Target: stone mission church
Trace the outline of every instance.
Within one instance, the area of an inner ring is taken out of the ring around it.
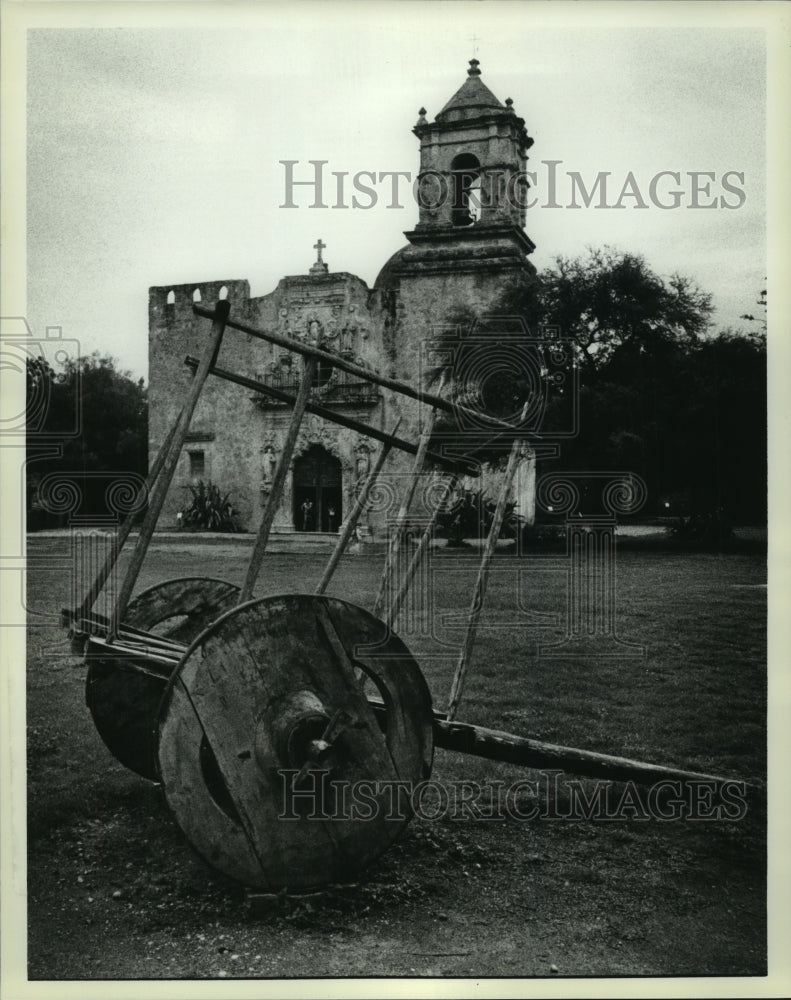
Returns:
[[[248,280],[221,280],[149,289],[149,453],[151,463],[177,416],[191,380],[184,356],[202,354],[211,324],[193,314],[194,301],[210,308],[219,297],[231,300],[231,319],[324,347],[383,375],[427,386],[426,344],[461,317],[496,316],[504,303],[533,286],[535,269],[527,257],[535,247],[525,232],[524,197],[513,197],[523,179],[531,142],[510,98],[503,105],[482,80],[478,62],[473,58],[462,85],[430,122],[422,108],[413,131],[420,144],[420,180],[417,225],[405,235],[408,243],[384,264],[372,288],[354,274],[330,271],[318,240],[316,261],[305,275],[284,276],[272,292],[252,299]],[[290,417],[290,407],[211,376],[203,391],[159,524],[171,529],[190,500],[190,484],[210,480],[230,495],[236,518],[244,530],[256,531],[267,499]],[[335,532],[352,506],[356,485],[372,466],[381,443],[306,413],[273,532]],[[400,437],[416,442],[420,432],[420,404],[334,369],[328,377],[319,371],[312,400],[366,424],[389,431],[401,415]],[[224,368],[296,395],[302,368],[301,356],[239,332],[228,329],[217,364]],[[366,538],[383,538],[387,517],[396,514],[397,496],[412,465],[413,456],[393,450],[386,467],[395,486],[389,504],[373,504],[363,531]],[[520,514],[532,520],[536,458],[528,451],[513,487]],[[490,470],[473,489],[486,488],[494,496],[497,474]]]

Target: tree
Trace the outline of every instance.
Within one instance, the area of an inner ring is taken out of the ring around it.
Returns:
[[[55,472],[73,481],[80,491],[84,501],[82,510],[96,514],[105,512],[105,492],[110,474],[129,472],[145,477],[147,470],[147,392],[142,378],[134,380],[128,371],[119,370],[114,358],[95,352],[89,356],[66,360],[61,371],[56,371],[42,358],[30,359],[27,364],[29,486],[33,487],[49,473]],[[55,458],[48,455],[35,459],[36,446],[44,435],[50,441],[60,441],[61,455]]]
[[[767,430],[767,357],[765,332],[727,329],[704,341],[695,352],[691,362],[694,387],[686,410],[687,426],[695,430],[679,438],[679,448],[685,449],[687,460],[687,479],[698,509],[705,512],[721,507],[736,521],[766,519],[767,456],[766,452]]]
[[[651,270],[642,256],[605,247],[601,249],[588,249],[587,256],[574,259],[558,256],[554,267],[542,275],[540,299],[544,322],[558,326],[562,337],[573,339],[577,347],[577,357],[582,368],[602,369],[620,350],[631,356],[637,351],[651,355],[681,346],[692,346],[709,327],[712,309],[711,296],[701,291],[689,278],[674,273],[666,282]]]
[[[765,374],[766,356],[765,333],[727,330],[714,335],[710,333],[711,301],[687,278],[676,274],[666,282],[655,275],[640,256],[606,249],[572,261],[561,258],[543,278],[544,320],[559,324],[562,336],[573,338],[580,367],[580,436],[564,445],[558,466],[567,469],[619,469],[639,473],[649,486],[649,508],[662,509],[671,496],[670,514],[681,504],[688,513],[708,514],[720,507],[737,520],[761,518],[765,512]]]
[[[549,350],[535,345],[533,371],[549,372],[544,386],[489,365],[474,365],[476,350],[485,360],[490,348],[474,341],[477,329],[492,343],[501,343],[491,317],[484,331],[468,313],[448,318],[473,334],[456,352],[455,370],[444,371],[453,382],[452,393],[510,421],[531,393],[544,392],[545,402],[539,424],[529,429],[548,438],[568,426],[573,368],[578,376],[579,434],[562,442],[560,457],[551,464],[554,470],[628,471],[641,475],[649,487],[648,509],[667,511],[664,504],[672,496],[671,514],[680,500],[689,512],[704,515],[720,507],[736,519],[760,519],[765,513],[765,331],[710,333],[712,298],[682,274],[665,279],[653,272],[642,256],[605,247],[572,260],[561,256],[520,301],[514,293],[505,294],[496,313],[525,321],[534,338],[542,327],[554,327],[561,340],[571,344],[563,372],[548,371]],[[483,452],[490,461],[503,455],[501,443]],[[477,372],[485,372],[488,383],[475,386]],[[465,432],[458,427],[459,449],[464,448]],[[463,383],[457,373],[470,372]]]
[[[762,332],[766,335],[767,329],[767,289],[762,289],[755,304],[759,306],[762,311],[762,315],[756,316],[751,313],[742,314],[739,318],[752,322],[758,323]]]
[[[585,256],[574,259],[562,257],[534,283],[506,290],[494,312],[514,331],[521,319],[535,338],[542,327],[554,327],[562,341],[574,345],[565,360],[565,372],[554,368],[553,351],[534,345],[514,355],[527,377],[485,363],[491,348],[475,344],[477,330],[494,341],[496,319],[489,319],[481,328],[468,308],[448,317],[449,323],[470,332],[470,346],[455,349],[455,373],[472,372],[465,384],[452,386],[454,393],[493,415],[514,421],[524,403],[541,395],[544,406],[531,411],[541,419],[529,428],[537,433],[564,430],[570,421],[572,366],[576,365],[581,383],[581,406],[588,446],[592,435],[608,442],[607,449],[616,464],[639,449],[634,423],[658,392],[644,399],[638,384],[649,373],[654,388],[676,376],[679,359],[702,338],[709,326],[712,309],[711,298],[686,277],[675,273],[665,281],[651,270],[642,256],[608,247],[588,250]],[[582,442],[569,450],[577,463],[583,459]],[[478,371],[486,373],[486,384],[470,385]],[[475,364],[475,351],[482,356],[481,364]]]
[[[554,377],[559,366],[553,354],[536,338],[534,322],[540,316],[538,278],[519,275],[505,284],[496,302],[489,303],[481,314],[476,301],[460,303],[445,316],[444,328],[432,338],[432,355],[438,359],[436,366],[428,372],[428,384],[436,391],[441,381],[444,386],[442,394],[465,410],[452,413],[439,411],[431,444],[436,451],[445,449],[454,454],[493,467],[504,467],[513,442],[513,434],[496,425],[503,422],[520,427],[527,436],[538,430],[546,411],[565,390],[556,390]]]
[[[147,467],[147,392],[142,378],[134,381],[129,371],[118,371],[114,358],[94,352],[90,356],[66,361],[64,376],[66,384],[80,392],[82,418],[81,433],[67,448],[65,456],[71,458],[76,466],[99,471],[130,471],[145,474]]]

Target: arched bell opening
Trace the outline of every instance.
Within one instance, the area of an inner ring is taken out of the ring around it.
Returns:
[[[452,191],[452,206],[451,219],[454,227],[465,227],[473,225],[480,219],[482,209],[481,186],[481,167],[477,157],[470,153],[463,153],[456,156],[451,163]]]

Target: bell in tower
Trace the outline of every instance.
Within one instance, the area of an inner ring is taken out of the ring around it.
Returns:
[[[527,134],[524,120],[516,115],[510,98],[503,105],[482,81],[478,59],[471,60],[466,81],[430,123],[423,108],[413,131],[420,141],[420,172],[418,190],[419,222],[414,230],[405,234],[414,250],[404,253],[404,262],[441,265],[443,261],[459,266],[462,262],[523,268],[532,273],[534,269],[526,259],[535,247],[524,231],[526,217],[527,185],[526,174],[527,152],[534,142]]]

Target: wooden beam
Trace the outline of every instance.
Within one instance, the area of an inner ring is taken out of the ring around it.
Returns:
[[[228,320],[228,326],[239,331],[333,366],[365,380],[410,397],[449,413],[466,417],[476,422],[479,427],[483,424],[515,434],[525,435],[525,428],[516,426],[480,411],[473,410],[434,394],[423,391],[408,383],[381,375],[347,360],[339,355],[303,343],[292,338],[261,330],[247,324]],[[193,310],[196,315],[211,318],[212,312],[194,303]],[[535,438],[540,438],[541,434],[536,434]]]
[[[73,618],[80,619],[88,616],[116,563],[127,540],[138,512],[133,509],[126,517],[113,540],[104,562],[82,603],[73,613]],[[162,469],[173,441],[178,424],[178,418],[171,428],[158,452],[145,483],[140,492],[150,493]]]
[[[243,586],[240,592],[238,605],[251,600],[253,588],[257,579],[265,553],[269,535],[276,511],[282,499],[286,476],[288,472],[308,398],[313,386],[319,362],[312,358],[308,358],[305,363],[304,372],[292,413],[291,420],[272,483],[267,505],[264,512]]]
[[[418,445],[368,425],[316,403],[308,402],[306,411],[338,425],[355,431],[391,445],[398,450],[415,455],[418,450]],[[213,367],[211,373],[220,378],[293,406],[296,400],[295,396],[266,384],[229,371],[223,368]],[[433,463],[451,471],[457,471],[478,477],[480,473],[479,465],[471,460],[459,458],[450,458],[433,451],[427,451],[427,457]],[[188,367],[195,368],[199,362],[192,356],[187,356],[184,362]]]
[[[702,781],[722,784],[740,781],[738,779],[650,763],[633,759],[549,743],[469,723],[445,719],[443,713],[435,711],[433,725],[435,746],[451,751],[537,770],[553,770],[586,777],[648,785],[664,781]],[[382,699],[369,699],[369,703],[378,717],[386,717],[387,709]],[[765,790],[761,784],[741,782],[748,793],[761,793]]]
[[[445,749],[507,763],[511,763],[534,769],[562,770],[576,775],[620,781],[632,781],[639,784],[653,784],[662,780],[728,782],[736,779],[685,770],[592,751],[552,744],[466,723],[434,718],[435,745]]]
[[[391,601],[384,618],[385,623],[391,628],[395,623],[404,600],[410,588],[412,580],[423,558],[424,554],[433,534],[441,509],[439,504],[433,512],[430,520],[423,533],[401,582],[398,592]],[[458,481],[459,476],[454,473],[446,483],[446,487],[449,497]]]
[[[493,520],[486,542],[470,607],[467,629],[451,687],[447,716],[451,720],[455,717],[461,697],[486,593],[490,565],[502,525],[507,498],[514,480],[523,444],[523,440],[517,439],[513,442],[505,475],[498,498]]]
[[[218,301],[213,312],[206,311],[208,316],[213,319],[211,334],[200,362],[197,368],[186,400],[180,413],[169,449],[149,500],[148,509],[128,568],[121,585],[112,616],[109,640],[115,635],[125,612],[173,478],[180,453],[189,429],[190,423],[204,385],[220,349],[230,309],[230,303],[226,300]]]
[[[408,512],[412,502],[417,485],[422,474],[430,440],[437,414],[437,409],[435,405],[426,417],[413,466],[411,477],[407,489],[400,506],[373,609],[373,614],[378,617],[382,611],[404,533]],[[440,385],[440,393],[444,384],[444,375]]]
[[[350,539],[365,505],[370,489],[374,484],[386,460],[393,445],[392,439],[384,444],[372,470],[359,491],[352,510],[342,527],[341,532],[328,564],[316,589],[315,593],[319,595],[325,592]],[[393,440],[403,418],[399,417],[393,427],[390,436]]]

